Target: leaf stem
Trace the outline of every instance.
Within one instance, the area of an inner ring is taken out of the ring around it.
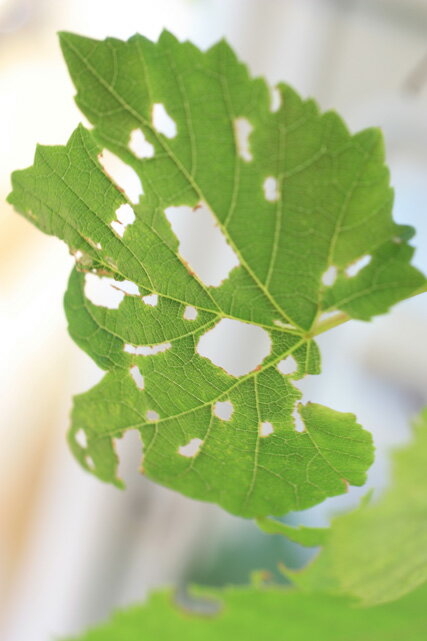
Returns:
[[[313,337],[323,333],[344,323],[352,319],[348,314],[342,312],[333,315],[326,319],[316,324],[312,329],[309,336]]]
[[[322,321],[315,325],[309,333],[309,337],[314,337],[338,326],[352,319],[350,316],[344,312],[340,312],[342,313],[337,313]],[[421,294],[427,292],[427,280],[424,284],[406,298],[411,298]]]

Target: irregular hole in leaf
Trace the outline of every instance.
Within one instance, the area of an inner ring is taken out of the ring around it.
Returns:
[[[83,252],[80,250],[76,250],[73,254],[76,260],[77,261],[81,260],[83,256]]]
[[[266,421],[259,424],[259,436],[263,438],[269,436],[274,432],[274,428],[271,422]]]
[[[295,329],[293,325],[289,323],[285,323],[281,320],[279,319],[274,319],[273,322],[276,326],[286,329]]]
[[[298,403],[294,409],[292,413],[292,415],[294,426],[295,431],[300,432],[305,432],[306,430],[303,420],[299,411],[300,404]]]
[[[230,400],[225,401],[217,401],[214,406],[214,413],[219,419],[229,421],[234,411],[234,407]]]
[[[278,200],[279,196],[278,186],[278,182],[276,178],[270,176],[265,179],[263,185],[264,195],[266,200],[270,202],[274,202]]]
[[[143,193],[142,183],[135,170],[125,163],[117,156],[108,150],[104,149],[101,154],[98,155],[98,159],[107,174],[127,197],[134,204],[138,203],[140,197]]]
[[[341,313],[336,310],[332,310],[330,311],[322,312],[318,319],[318,324],[319,324],[327,320],[334,319],[334,318],[339,316],[340,314]]]
[[[175,122],[166,111],[165,106],[161,103],[154,103],[152,109],[152,125],[157,131],[165,136],[170,139],[174,138],[177,133],[177,127]]]
[[[365,255],[351,264],[346,268],[345,272],[348,277],[352,277],[356,276],[359,272],[371,262],[372,257],[369,255]]]
[[[336,266],[332,265],[330,265],[326,271],[323,274],[321,279],[323,284],[324,285],[328,287],[332,286],[335,282],[337,277],[337,270]]]
[[[116,453],[118,461],[117,473],[117,477],[125,482],[126,485],[136,481],[142,471],[143,449],[143,444],[139,430],[135,429],[127,429],[120,438],[114,439],[114,449]]]
[[[141,373],[138,367],[135,365],[130,368],[130,372],[131,376],[134,381],[137,388],[141,390],[145,389],[144,388],[144,378]]]
[[[295,359],[291,354],[278,363],[277,366],[278,371],[284,375],[289,375],[295,373],[298,369],[298,365]]]
[[[247,118],[239,117],[234,120],[234,126],[237,145],[237,149],[240,156],[244,161],[249,162],[254,159],[251,152],[249,140],[253,127]]]
[[[94,470],[95,468],[95,464],[91,456],[87,455],[85,456],[85,460],[88,466],[91,470]]]
[[[164,343],[151,346],[146,345],[140,346],[134,346],[130,344],[124,344],[124,351],[131,354],[136,355],[145,356],[149,356],[164,352],[171,348],[171,343]]]
[[[137,284],[131,281],[126,280],[120,281],[113,280],[113,286],[128,295],[135,296],[139,296],[140,292],[139,293],[139,288]]]
[[[87,299],[95,305],[117,310],[125,295],[125,293],[122,288],[118,288],[119,283],[120,282],[108,277],[101,277],[92,273],[85,273],[85,279],[84,292]]]
[[[207,286],[219,286],[229,275],[232,269],[240,265],[238,257],[228,243],[224,235],[217,225],[215,217],[205,203],[201,203],[194,208],[186,206],[172,207],[165,208],[165,214],[179,242],[179,253],[188,265],[189,271],[194,272],[199,279]]]
[[[142,300],[145,304],[150,306],[153,307],[157,306],[158,302],[158,295],[156,294],[150,294],[145,296],[144,297],[143,295]]]
[[[309,382],[308,376],[304,376],[303,378],[296,380],[293,379],[292,382],[293,387],[297,389],[301,394],[300,400],[296,403],[293,409],[292,414],[292,419],[294,426],[294,430],[297,432],[305,432],[306,428],[301,415],[300,410],[306,400],[307,391],[307,385]]]
[[[252,371],[261,364],[271,351],[271,340],[267,331],[258,326],[227,318],[219,321],[215,327],[207,331],[200,339],[197,346],[197,351],[199,355],[207,358],[214,364],[222,368],[228,373],[236,377],[244,375]]]
[[[93,248],[100,250],[102,249],[102,246],[100,242],[94,242],[92,239],[88,238],[87,241]]]
[[[151,421],[155,421],[159,420],[160,416],[159,415],[155,410],[147,410],[146,415],[147,420]]]
[[[282,101],[282,97],[280,91],[278,87],[271,87],[271,95],[270,108],[271,112],[276,112],[280,109]]]
[[[84,449],[88,448],[87,447],[87,439],[86,434],[82,428],[81,428],[75,433],[74,437],[75,441]]]
[[[112,221],[110,224],[110,225],[115,232],[122,238],[124,234],[125,228],[125,226],[120,223],[116,221]]]
[[[111,222],[110,225],[119,236],[122,238],[127,227],[135,221],[135,214],[132,208],[129,204],[122,204],[116,211],[116,220]]]
[[[191,306],[186,306],[185,310],[184,311],[183,317],[185,320],[189,320],[191,321],[196,319],[198,315],[198,312],[196,308]]]
[[[154,146],[147,141],[141,129],[138,128],[131,131],[128,146],[135,156],[140,159],[146,158],[150,158],[154,157]]]
[[[193,438],[185,445],[178,447],[178,453],[185,457],[192,458],[196,456],[199,452],[201,446],[203,442],[203,440],[199,438]]]

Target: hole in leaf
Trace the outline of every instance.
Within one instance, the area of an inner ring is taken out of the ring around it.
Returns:
[[[259,436],[263,438],[269,436],[274,432],[274,428],[271,422],[264,422],[260,423],[259,430]]]
[[[126,228],[124,225],[117,221],[112,221],[110,224],[110,225],[117,234],[122,238],[124,234]]]
[[[219,286],[223,280],[227,278],[232,269],[239,265],[239,261],[235,253],[228,243],[224,235],[217,225],[215,217],[210,210],[203,202],[194,209],[187,206],[169,207],[164,212],[173,230],[179,241],[179,252],[191,271],[207,286]]]
[[[126,226],[133,223],[135,220],[135,214],[132,208],[129,204],[121,204],[116,211],[117,220],[121,223]]]
[[[334,265],[330,265],[328,269],[323,273],[322,277],[322,281],[323,285],[327,286],[331,286],[335,283],[337,276],[337,269]]]
[[[278,87],[272,87],[271,90],[271,97],[270,108],[271,112],[276,112],[280,109],[282,100],[282,97],[280,91]]]
[[[133,379],[137,388],[141,390],[144,389],[144,378],[141,373],[138,367],[134,366],[130,368],[130,372],[131,376]]]
[[[185,457],[192,458],[196,456],[199,452],[201,446],[203,442],[203,440],[199,438],[193,438],[185,445],[178,448],[178,453]]]
[[[113,286],[118,289],[122,291],[126,294],[134,296],[139,296],[140,292],[138,287],[135,283],[131,281],[124,280],[122,281],[113,281]]]
[[[147,410],[146,415],[147,420],[152,421],[156,421],[160,419],[159,415],[156,411],[152,410]]]
[[[130,344],[124,344],[124,351],[134,355],[149,356],[164,352],[171,348],[171,343],[163,343],[158,345],[150,346],[146,345],[140,346],[134,346]]]
[[[198,313],[197,309],[191,306],[187,306],[184,311],[183,317],[186,321],[187,320],[191,321],[196,319],[198,315]]]
[[[130,281],[117,281],[108,277],[101,277],[92,273],[86,273],[84,290],[86,298],[95,305],[109,308],[110,309],[117,309],[124,298],[125,294],[134,295],[139,295],[139,290],[136,284]]]
[[[365,255],[359,259],[354,262],[346,268],[345,272],[348,277],[352,277],[356,276],[359,272],[371,262],[372,257],[369,255]]]
[[[319,324],[324,321],[337,317],[341,314],[335,310],[331,310],[333,311],[321,312],[323,313],[319,316],[318,321]]]
[[[90,245],[94,248],[100,250],[102,249],[102,246],[100,242],[94,242],[92,239],[88,238],[87,240]]]
[[[142,297],[142,301],[147,305],[153,307],[157,306],[158,302],[158,295],[156,294],[151,294]]]
[[[264,194],[266,200],[270,202],[274,202],[278,200],[279,196],[278,187],[278,182],[276,178],[271,176],[266,178],[263,184]]]
[[[129,204],[122,204],[116,211],[116,220],[111,222],[111,226],[117,234],[122,238],[127,227],[135,221],[135,214],[132,208]]]
[[[120,223],[116,221],[112,221],[111,224],[110,224],[114,231],[122,238],[124,234],[125,230],[125,226]]]
[[[154,127],[157,131],[165,136],[170,139],[175,137],[177,133],[177,127],[175,122],[170,116],[167,112],[163,104],[159,103],[154,103],[152,111],[152,123]]]
[[[133,203],[138,203],[140,197],[143,193],[142,184],[136,172],[119,158],[108,150],[104,149],[101,154],[98,155],[98,159],[108,176],[111,177],[121,191],[124,192],[128,199]]]
[[[214,364],[220,367],[233,376],[241,376],[250,372],[260,365],[264,359],[271,351],[271,340],[269,335],[263,328],[231,319],[222,319],[214,328],[206,332],[200,339],[197,346],[197,352],[202,356],[207,358]]]
[[[88,466],[91,470],[94,470],[95,468],[95,464],[91,456],[87,455],[86,454],[85,460]]]
[[[81,447],[85,449],[87,448],[87,439],[86,434],[83,429],[80,428],[75,434],[74,437],[75,440],[78,444]]]
[[[245,117],[240,117],[234,120],[234,124],[238,153],[243,160],[247,162],[251,161],[253,158],[250,148],[249,140],[253,127],[249,121]]]
[[[234,410],[233,404],[229,401],[217,401],[214,406],[214,414],[219,418],[226,421],[230,420]]]
[[[291,354],[284,359],[279,362],[277,366],[278,371],[284,375],[289,375],[294,373],[298,370],[298,365],[295,359]]]
[[[141,129],[134,129],[130,134],[128,146],[135,156],[140,159],[145,158],[150,158],[154,157],[154,146],[147,141]]]
[[[274,319],[273,322],[275,325],[281,328],[288,329],[295,329],[293,325],[289,323],[284,323],[282,320],[278,319]]]
[[[114,447],[118,460],[117,477],[125,482],[126,485],[136,482],[142,469],[141,463],[143,458],[143,444],[139,430],[135,429],[129,429],[124,432],[123,436],[114,439]]]
[[[302,417],[299,411],[300,406],[301,408],[301,403],[297,403],[292,413],[293,423],[294,421],[294,427],[295,431],[300,432],[305,432],[305,425],[303,421]]]

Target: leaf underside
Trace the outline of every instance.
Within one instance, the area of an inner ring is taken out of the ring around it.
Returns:
[[[60,35],[63,52],[77,91],[77,104],[95,128],[90,131],[80,125],[65,147],[38,147],[33,167],[14,173],[10,202],[41,230],[65,240],[76,259],[64,302],[71,336],[107,373],[97,386],[74,400],[70,445],[81,464],[102,479],[119,485],[114,441],[131,428],[139,431],[144,445],[143,470],[148,477],[192,497],[215,502],[234,513],[246,516],[280,515],[290,510],[303,509],[346,490],[348,484],[362,485],[373,456],[371,438],[351,416],[311,403],[298,407],[306,429],[296,432],[293,412],[302,394],[291,381],[320,372],[320,357],[312,335],[323,314],[340,310],[352,318],[368,320],[416,291],[426,280],[410,263],[413,250],[407,243],[412,230],[395,224],[391,218],[392,198],[380,131],[371,128],[352,136],[334,112],[321,113],[313,100],[304,101],[287,85],[278,85],[282,106],[272,112],[268,87],[262,79],[252,78],[224,41],[205,52],[164,32],[156,44],[137,34],[126,43],[112,38],[102,42],[66,33]],[[164,214],[166,207],[185,205],[196,209],[201,204],[208,207],[240,263],[218,287],[206,286],[181,258],[177,240]],[[268,332],[272,350],[259,367],[243,376],[233,376],[198,353],[198,340],[225,318],[258,325]],[[86,271],[135,284],[139,293],[126,295],[117,310],[94,305],[85,295]],[[104,148],[112,152],[139,174],[145,193],[134,206],[105,172],[97,157]],[[178,128],[173,138],[160,133],[153,124],[153,107],[161,103]],[[154,149],[153,158],[138,158],[128,145],[133,131],[139,130]],[[121,236],[112,225],[121,205],[132,205],[136,217]],[[241,156],[236,121],[243,118],[251,124],[250,157]],[[214,411],[217,401],[231,401],[233,412],[229,420],[220,419]],[[294,374],[283,375],[276,366],[291,354],[298,365]],[[345,273],[350,264],[368,255],[371,261],[353,277]],[[276,180],[276,198],[267,200],[263,186],[267,177]],[[183,456],[179,449],[196,439],[200,446],[194,457]],[[152,355],[141,355],[137,347],[165,345],[170,348]],[[337,276],[333,285],[324,285],[323,275],[334,266]],[[129,371],[136,366],[144,380],[141,390]],[[148,306],[141,297],[156,293],[158,305]],[[188,305],[197,311],[197,318],[189,321],[184,315]],[[259,428],[266,421],[274,429],[265,437]],[[87,444],[83,446],[77,437],[83,431]]]

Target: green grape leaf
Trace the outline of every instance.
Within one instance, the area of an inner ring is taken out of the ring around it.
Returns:
[[[205,52],[164,32],[156,44],[137,34],[126,43],[112,38],[102,42],[66,33],[60,35],[63,52],[77,90],[77,103],[95,128],[91,132],[79,126],[65,147],[38,147],[33,168],[14,173],[10,202],[44,232],[63,238],[77,259],[65,299],[70,334],[107,373],[97,386],[74,400],[70,445],[81,464],[104,480],[120,485],[114,441],[131,428],[140,431],[144,447],[143,470],[149,478],[199,499],[217,502],[231,512],[246,516],[279,515],[293,509],[302,509],[347,490],[348,484],[362,485],[372,458],[372,441],[351,416],[314,404],[298,405],[301,394],[292,381],[320,371],[320,358],[313,336],[342,320],[342,316],[323,321],[323,314],[336,311],[348,318],[370,319],[425,285],[425,277],[409,264],[413,250],[406,242],[412,230],[395,224],[391,216],[392,197],[380,133],[374,128],[351,136],[340,118],[333,112],[322,114],[312,100],[303,101],[289,86],[279,85],[282,105],[272,112],[269,89],[263,79],[253,79],[224,41]],[[178,241],[164,213],[168,207],[208,208],[238,264],[218,286],[207,285],[182,258]],[[266,335],[271,350],[259,365],[244,375],[232,375],[200,353],[201,338],[224,322],[250,325]],[[145,192],[134,205],[102,169],[98,156],[104,148],[115,154],[139,175]],[[115,287],[127,290],[117,310],[93,304],[85,294],[86,271],[111,279]],[[177,129],[162,134],[153,116],[157,105],[162,105]],[[136,131],[152,147],[151,157],[138,157],[131,142]],[[120,208],[132,207],[135,222],[118,230]],[[369,256],[371,261],[354,276],[346,272],[352,264]],[[284,373],[279,366],[292,355],[296,366],[292,374]],[[245,146],[240,138],[239,122],[252,129]],[[293,412],[297,406],[305,430],[297,431]],[[218,405],[226,403],[232,414],[226,419],[218,414]],[[273,194],[266,189],[266,180],[273,181]],[[335,283],[327,284],[331,271],[336,273]]]
[[[427,476],[427,409],[425,409],[415,424],[415,437],[412,443],[394,454],[394,479],[392,485],[378,501],[364,500],[356,510],[338,517],[333,522],[325,547],[315,561],[300,573],[285,572],[302,590],[317,591],[324,589],[334,592],[345,593],[357,598],[362,606],[370,606],[395,600],[427,581],[427,507],[426,498]]]
[[[304,526],[294,527],[267,517],[261,517],[256,519],[256,522],[260,529],[269,534],[283,536],[294,542],[307,547],[315,547],[325,545],[329,536],[329,528],[308,527]]]
[[[308,595],[280,588],[228,587],[223,590],[193,590],[199,600],[204,599],[205,610],[209,599],[219,599],[219,613],[208,615],[201,615],[179,606],[174,601],[171,591],[166,590],[153,593],[146,604],[115,613],[110,621],[70,641],[139,641],[143,639],[155,639],[161,641],[184,639],[188,641],[257,641],[262,638],[298,641],[306,641],[314,638],[318,641],[398,641],[405,638],[415,641],[424,641],[427,622],[425,603],[427,592],[425,588],[412,594],[393,605],[386,605],[364,610],[352,607],[347,598],[324,595]]]

